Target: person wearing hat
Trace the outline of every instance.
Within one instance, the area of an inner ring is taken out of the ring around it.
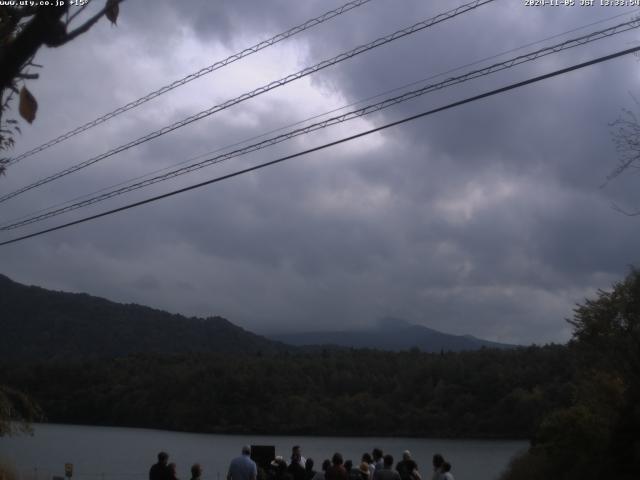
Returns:
[[[362,462],[367,464],[369,471],[369,480],[372,480],[375,469],[375,467],[373,463],[373,459],[370,453],[366,452],[362,455],[361,462]]]
[[[293,480],[292,475],[288,471],[286,462],[282,456],[276,456],[274,460],[271,462],[270,469],[268,477],[271,480]]]
[[[371,472],[370,471],[370,467],[368,463],[364,461],[362,462],[361,462],[358,468],[361,480],[369,480]]]

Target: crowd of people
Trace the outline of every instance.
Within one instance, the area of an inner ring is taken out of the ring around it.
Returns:
[[[375,447],[371,453],[365,452],[361,457],[360,462],[355,463],[350,459],[345,460],[342,454],[336,452],[331,458],[323,461],[320,469],[316,469],[316,465],[313,459],[303,457],[300,445],[293,447],[289,463],[280,455],[265,462],[257,463],[252,458],[251,446],[244,446],[240,455],[232,460],[225,480],[454,480],[451,470],[451,464],[447,462],[441,454],[433,454],[432,469],[427,476],[423,476],[408,450],[403,451],[402,459],[394,465],[394,457]],[[166,452],[159,452],[158,462],[152,466],[149,472],[149,480],[177,480],[176,465],[168,462],[169,456]],[[194,464],[191,468],[191,480],[201,480],[203,470],[199,464]]]

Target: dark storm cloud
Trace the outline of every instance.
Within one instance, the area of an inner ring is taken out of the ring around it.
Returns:
[[[635,244],[640,224],[611,210],[611,202],[640,205],[636,180],[626,177],[599,188],[616,161],[607,123],[615,119],[635,88],[638,64],[627,58],[446,112],[342,146],[124,213],[0,250],[3,272],[17,280],[53,288],[88,292],[121,301],[141,303],[191,315],[224,315],[245,327],[263,332],[286,329],[309,330],[366,325],[390,315],[455,333],[521,343],[567,340],[569,332],[564,321],[575,303],[623,276],[628,265],[638,261]],[[518,2],[499,2],[376,50],[158,139],[13,201],[7,216],[14,216],[148,172],[322,112],[618,13],[610,9],[526,9]],[[232,2],[126,2],[117,30],[103,23],[88,33],[81,51],[71,46],[41,54],[47,77],[32,87],[42,105],[39,119],[19,140],[25,149],[78,124],[257,41],[337,6],[339,2],[247,2]],[[255,56],[199,80],[49,151],[13,167],[3,181],[9,190],[260,85],[455,6],[449,2],[374,2]],[[330,132],[322,132],[127,196],[130,202],[308,147],[629,45],[636,34],[597,44],[437,93]],[[70,219],[122,204],[123,199],[71,214]],[[60,86],[75,77],[75,88]]]

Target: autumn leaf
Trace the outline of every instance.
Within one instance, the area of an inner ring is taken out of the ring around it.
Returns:
[[[110,22],[115,25],[117,23],[117,19],[119,14],[119,0],[107,0],[105,8],[105,15]]]
[[[27,88],[23,86],[20,91],[19,104],[19,113],[28,123],[32,123],[36,116],[38,105],[36,100],[34,96],[29,92]]]

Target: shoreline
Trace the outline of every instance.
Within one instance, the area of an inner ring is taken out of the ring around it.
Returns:
[[[321,434],[299,433],[294,432],[274,433],[239,431],[201,431],[175,430],[159,427],[104,424],[98,424],[59,422],[31,422],[32,427],[42,425],[95,428],[128,429],[181,434],[200,435],[240,436],[273,437],[325,438],[340,438],[344,439],[367,438],[383,438],[442,441],[475,441],[498,442],[502,441],[515,442],[530,442],[530,438],[526,437],[486,436],[427,436],[400,434],[386,434],[382,433],[374,434],[360,434],[356,433],[344,434],[327,433]],[[28,433],[20,435],[30,435]]]

